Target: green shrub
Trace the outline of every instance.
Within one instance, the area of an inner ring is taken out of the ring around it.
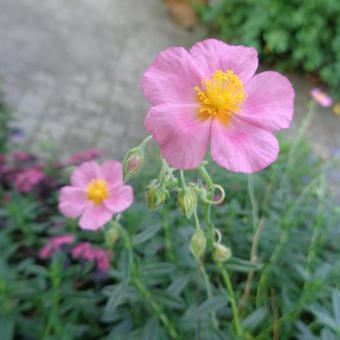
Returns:
[[[214,3],[202,11],[202,18],[205,23],[209,24],[212,31],[222,39],[230,43],[254,46],[260,53],[262,60],[268,63],[275,63],[281,70],[301,70],[317,73],[320,77],[332,90],[334,96],[339,96],[340,80],[340,1],[335,0],[222,0]]]

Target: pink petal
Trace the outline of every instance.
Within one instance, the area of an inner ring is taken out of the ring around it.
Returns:
[[[108,160],[103,162],[100,168],[100,177],[106,181],[109,185],[111,187],[115,187],[120,185],[123,183],[122,172],[122,166],[119,162],[112,160]]]
[[[293,87],[287,78],[276,72],[264,72],[254,76],[245,86],[245,92],[248,96],[242,108],[242,111],[239,116],[241,120],[245,120],[249,123],[269,131],[274,131],[289,127],[293,117],[294,109],[294,97],[295,95]]]
[[[131,186],[127,185],[122,185],[122,186],[111,189],[109,193],[109,197],[108,199],[104,201],[104,203],[108,209],[115,213],[121,212],[128,208],[132,203],[133,201],[133,190]]]
[[[214,120],[211,135],[211,154],[214,161],[221,166],[233,172],[248,173],[252,173],[263,169],[276,160],[279,152],[279,147],[278,142],[272,133],[249,124],[234,117],[227,128],[223,126],[216,120]]]
[[[229,45],[221,41],[214,39],[207,39],[194,45],[190,51],[190,53],[193,59],[200,68],[203,73],[205,78],[210,79],[212,74],[213,73],[218,70],[225,72],[229,70],[233,71],[240,79],[245,84],[254,74],[258,66],[258,62],[257,51],[253,48],[249,47]]]
[[[71,218],[75,218],[79,216],[84,211],[86,204],[86,196],[84,190],[80,188],[76,187],[67,186],[60,189],[59,202],[59,209],[61,213],[67,217]]]
[[[191,105],[182,105],[164,104],[152,107],[149,111],[144,124],[146,129],[153,135],[153,137],[159,145],[163,156],[171,166],[181,169],[193,169],[199,166],[205,155],[209,140],[211,121],[210,119],[203,121],[197,118],[198,107]]]
[[[202,78],[201,72],[195,64],[190,55],[183,47],[175,47],[166,49],[159,54],[153,63],[144,74],[142,82],[143,91],[145,96],[151,104],[155,105],[165,103],[174,103],[189,104],[194,102],[196,97],[195,86],[199,85]]]
[[[79,224],[80,228],[88,230],[97,230],[102,227],[108,222],[110,221],[113,215],[113,214],[104,204],[96,205],[95,205],[90,202],[89,202],[86,207],[86,208],[79,221]]]
[[[51,248],[50,244],[45,245],[40,251],[39,254],[40,259],[45,259],[51,257],[51,256],[53,252],[53,248]]]
[[[93,161],[89,161],[84,163],[78,167],[74,170],[71,176],[71,184],[74,186],[83,187],[87,187],[87,186],[91,180],[99,177],[100,172],[100,168],[98,164]]]

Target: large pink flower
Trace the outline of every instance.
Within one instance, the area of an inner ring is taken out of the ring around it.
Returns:
[[[294,106],[294,91],[287,78],[276,72],[265,72],[254,75],[258,65],[257,53],[255,49],[241,46],[232,46],[214,39],[208,39],[194,45],[189,52],[180,47],[169,48],[159,54],[155,61],[144,74],[142,85],[145,96],[152,105],[145,120],[145,126],[159,145],[162,153],[171,166],[181,169],[192,169],[198,167],[204,158],[208,146],[210,143],[211,155],[215,162],[233,172],[251,173],[263,169],[276,160],[280,148],[273,132],[289,126],[293,116]]]
[[[112,217],[116,213],[121,212],[129,207],[133,201],[133,191],[131,186],[123,184],[121,164],[116,161],[111,160],[103,162],[100,167],[96,162],[92,161],[86,162],[73,171],[71,178],[71,186],[66,186],[61,189],[59,200],[59,210],[66,216],[72,218],[76,218],[80,216],[79,225],[82,229],[96,230],[105,225]]]

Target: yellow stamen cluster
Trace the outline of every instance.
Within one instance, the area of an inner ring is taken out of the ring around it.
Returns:
[[[195,90],[197,93],[197,98],[199,105],[199,111],[198,115],[199,119],[204,120],[216,117],[224,126],[228,125],[231,115],[235,112],[239,112],[242,105],[247,97],[244,92],[243,85],[240,79],[235,75],[233,71],[229,70],[225,73],[221,69],[212,74],[211,80],[203,79],[201,82],[201,87],[196,86]]]
[[[108,198],[109,197],[108,188],[107,182],[101,179],[93,179],[88,185],[86,195],[87,199],[91,200],[95,205],[99,205],[104,200]]]

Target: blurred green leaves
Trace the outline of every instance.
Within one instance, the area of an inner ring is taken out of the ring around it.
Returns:
[[[328,84],[333,91],[333,96],[339,98],[340,78],[340,2],[336,0],[293,0],[289,1],[275,0],[222,0],[214,2],[201,11],[201,15],[203,22],[209,25],[211,32],[227,42],[234,44],[243,44],[255,47],[259,53],[262,61],[272,64],[276,64],[280,70],[302,70],[319,74],[320,79]]]

